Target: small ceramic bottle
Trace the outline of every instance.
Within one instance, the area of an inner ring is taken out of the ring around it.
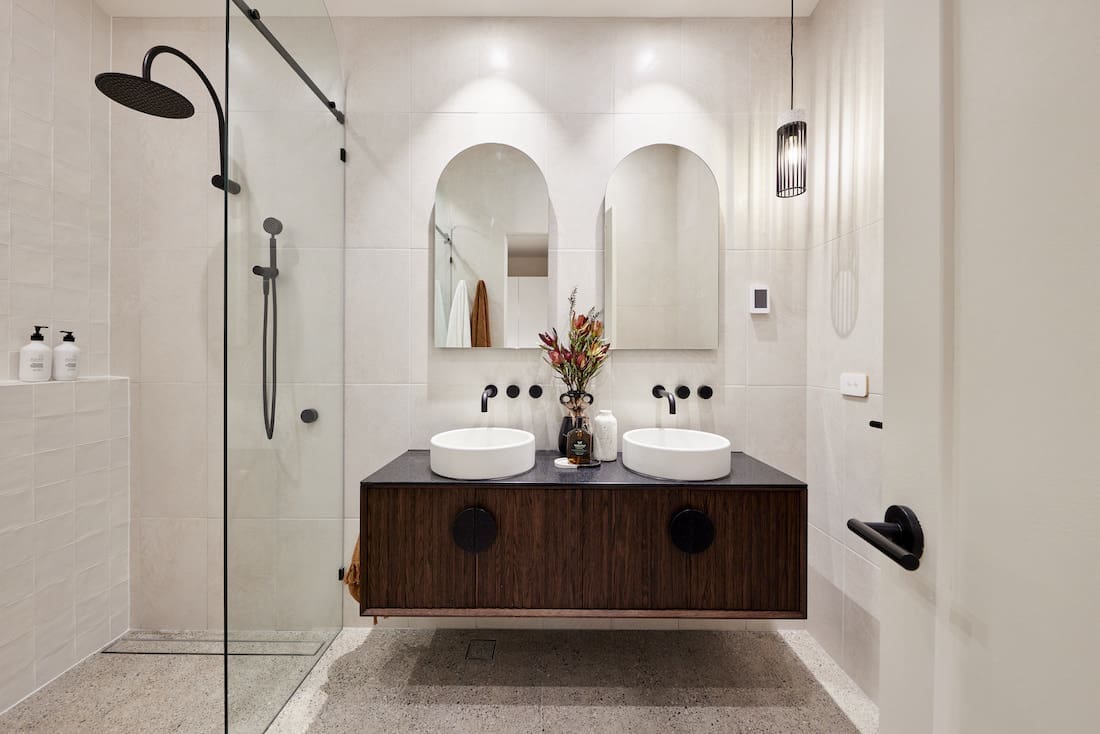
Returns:
[[[577,421],[573,430],[569,432],[566,442],[566,455],[570,463],[576,465],[587,465],[593,463],[593,441],[588,419],[583,417]]]
[[[617,420],[610,410],[600,410],[594,421],[594,452],[595,458],[601,461],[613,461],[617,460],[618,425]]]

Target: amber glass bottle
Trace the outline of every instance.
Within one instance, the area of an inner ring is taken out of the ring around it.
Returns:
[[[593,439],[589,419],[585,417],[581,417],[576,421],[574,429],[568,433],[566,444],[566,455],[571,464],[583,465],[592,463],[593,451]]]

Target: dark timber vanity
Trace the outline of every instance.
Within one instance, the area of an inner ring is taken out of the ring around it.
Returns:
[[[559,470],[552,465],[557,453],[538,451],[535,469],[510,479],[470,482],[447,479],[430,472],[428,451],[409,451],[361,482],[361,544],[363,579],[361,614],[413,616],[504,616],[806,618],[807,485],[743,453],[732,453],[732,474],[714,482],[685,483],[641,477],[614,461],[595,469]]]

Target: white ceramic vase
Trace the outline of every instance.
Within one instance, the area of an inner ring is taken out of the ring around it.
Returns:
[[[600,410],[593,422],[594,450],[594,457],[601,461],[613,461],[617,460],[618,436],[618,422],[610,410]]]

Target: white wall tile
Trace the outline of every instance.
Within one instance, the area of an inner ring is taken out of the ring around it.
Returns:
[[[403,314],[409,310],[409,252],[390,251],[348,250],[346,261],[346,327],[348,336],[345,346],[346,371],[344,377],[348,383],[371,384],[407,383],[409,375],[409,334],[402,324],[395,325],[385,314]]]
[[[615,47],[607,41],[612,37],[615,22],[607,19],[588,19],[564,18],[543,20],[543,35],[549,47],[547,82],[546,109],[561,113],[610,113],[614,111],[615,97]]]
[[[345,492],[344,518],[358,518],[360,511],[359,482],[407,450],[410,444],[410,388],[406,385],[346,385],[345,390],[344,462]]]
[[[806,397],[804,388],[773,387],[748,387],[746,391],[747,433],[746,452],[798,478],[806,477],[805,425],[806,415]]]
[[[145,383],[142,387],[139,415],[134,434],[138,452],[155,459],[134,496],[134,514],[143,517],[204,517],[207,504],[206,481],[207,477],[206,462],[207,456],[206,385]]]
[[[134,567],[134,584],[133,623],[135,628],[180,629],[205,629],[207,616],[207,520],[195,518],[135,518],[137,541]]]
[[[406,18],[350,18],[333,24],[348,86],[347,94],[349,116],[348,125],[352,125],[359,114],[366,112],[409,112],[411,108],[410,28],[413,22]]]

